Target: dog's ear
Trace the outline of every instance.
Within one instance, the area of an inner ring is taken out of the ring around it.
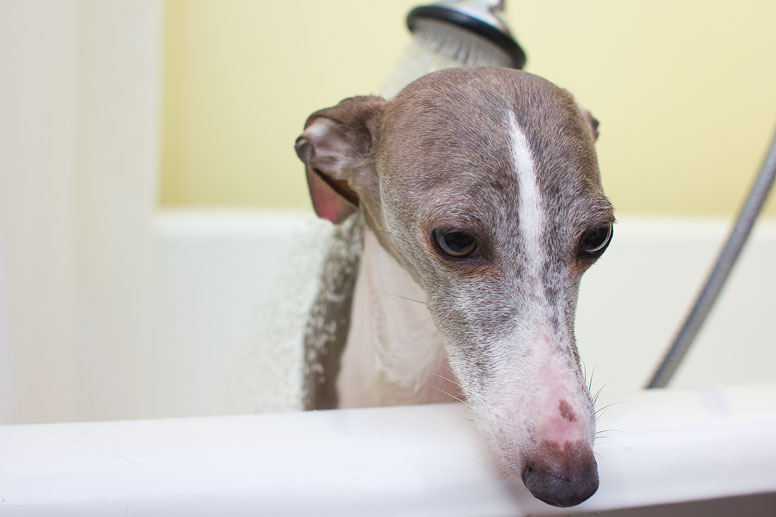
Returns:
[[[592,132],[594,141],[596,141],[599,135],[598,128],[600,124],[598,120],[592,115],[590,111],[580,106],[579,109],[582,113],[583,117],[587,122]]]
[[[336,224],[340,223],[356,210],[359,204],[357,183],[360,170],[366,165],[367,159],[376,139],[376,133],[385,100],[378,97],[355,97],[341,101],[337,106],[315,112],[307,119],[304,132],[297,138],[295,148],[298,156],[305,164],[309,190],[314,208],[319,217],[327,219]]]

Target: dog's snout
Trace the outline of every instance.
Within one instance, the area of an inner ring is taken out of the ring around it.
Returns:
[[[535,497],[548,504],[560,507],[570,507],[581,503],[593,495],[598,488],[599,482],[597,465],[591,451],[587,450],[572,451],[563,458],[548,461],[538,458],[533,461],[529,461],[523,472],[523,480],[526,487]]]

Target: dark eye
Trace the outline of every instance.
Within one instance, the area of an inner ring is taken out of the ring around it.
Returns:
[[[453,230],[445,230],[435,229],[433,232],[434,239],[437,245],[442,252],[452,258],[465,258],[475,255],[479,250],[478,244],[475,238],[471,235],[465,232]]]
[[[610,223],[609,225],[596,228],[586,233],[583,237],[581,243],[581,252],[587,255],[600,255],[606,248],[610,242],[613,234],[613,227]]]

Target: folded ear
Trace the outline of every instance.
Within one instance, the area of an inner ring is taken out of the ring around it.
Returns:
[[[597,140],[599,135],[598,128],[600,124],[598,120],[592,115],[590,111],[580,106],[579,108],[585,120],[587,121],[593,135],[594,141]]]
[[[341,101],[337,106],[315,112],[307,119],[304,132],[297,138],[295,146],[297,154],[305,164],[309,190],[314,208],[319,217],[327,219],[338,225],[357,209],[359,202],[357,190],[358,176],[363,170],[376,138],[376,131],[385,101],[378,97],[355,97]]]

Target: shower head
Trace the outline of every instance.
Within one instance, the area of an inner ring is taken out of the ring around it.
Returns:
[[[434,21],[453,25],[475,34],[491,42],[505,52],[509,57],[514,68],[522,68],[526,62],[526,55],[522,49],[511,34],[505,23],[495,13],[504,9],[504,0],[446,0],[416,7],[410,11],[407,17],[407,25],[413,33],[425,21]]]
[[[525,54],[512,36],[506,25],[495,13],[503,9],[504,1],[484,0],[446,0],[416,7],[409,12],[406,21],[413,36],[379,93],[389,99],[410,82],[431,72],[445,68],[479,66],[522,68],[527,60]]]

